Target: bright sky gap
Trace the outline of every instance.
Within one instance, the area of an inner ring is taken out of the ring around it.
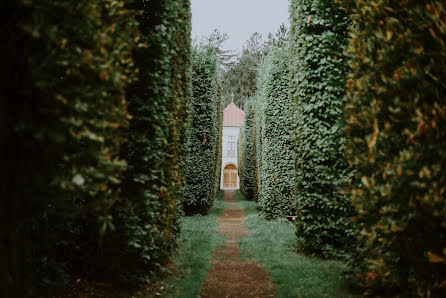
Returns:
[[[260,32],[265,39],[268,33],[275,33],[278,29],[280,24],[284,23],[289,27],[288,13],[289,0],[227,0],[223,1],[219,0],[191,0],[192,8],[192,37],[197,38],[208,35],[215,29],[229,34],[230,38],[225,45],[225,50],[235,50],[240,53],[245,42],[254,32]]]

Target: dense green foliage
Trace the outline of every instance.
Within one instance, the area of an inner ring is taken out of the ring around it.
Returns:
[[[258,91],[256,97],[257,117],[261,119],[256,125],[257,141],[255,145],[257,154],[257,166],[258,200],[260,209],[269,219],[292,214],[295,200],[294,193],[294,158],[292,134],[292,106],[288,94],[288,69],[289,57],[287,48],[273,48],[259,69]]]
[[[114,215],[120,225],[111,241],[119,252],[112,251],[113,255],[122,254],[122,258],[117,258],[112,264],[130,281],[136,278],[144,281],[152,277],[163,265],[175,244],[175,238],[178,233],[179,206],[181,202],[179,190],[182,183],[182,157],[186,148],[182,144],[187,140],[186,130],[190,92],[190,21],[189,1],[153,1],[149,4],[135,3],[134,8],[144,11],[139,20],[139,47],[134,50],[134,56],[139,72],[137,82],[131,85],[128,91],[130,99],[129,111],[133,116],[127,133],[129,141],[124,154],[129,164],[124,187],[124,198],[116,206]]]
[[[124,88],[135,79],[135,72],[131,52],[134,46],[136,22],[129,21],[129,11],[115,3],[104,1],[94,1],[77,3],[74,10],[70,1],[45,1],[38,4],[25,3],[26,13],[17,26],[19,36],[13,37],[27,44],[16,63],[25,64],[17,73],[15,85],[17,94],[11,94],[9,100],[16,101],[11,107],[11,117],[15,117],[13,125],[18,151],[10,153],[17,167],[10,175],[17,175],[15,196],[22,201],[24,262],[24,288],[31,290],[35,287],[52,284],[61,285],[69,281],[69,272],[92,272],[96,264],[105,261],[96,257],[100,254],[102,236],[114,228],[112,221],[112,205],[120,199],[120,185],[126,164],[119,156],[121,145],[126,140],[121,128],[128,124],[127,101]],[[34,26],[34,22],[39,22],[39,27]],[[122,47],[114,48],[120,42]]]
[[[244,110],[245,101],[255,95],[257,89],[258,71],[261,62],[274,47],[281,47],[285,45],[288,37],[288,29],[283,23],[275,34],[269,33],[265,41],[263,40],[262,35],[257,32],[253,33],[251,37],[245,42],[241,55],[226,68],[222,76],[222,94],[224,106],[230,104],[233,99],[235,104]]]
[[[368,294],[388,296],[400,296],[441,297],[446,291],[446,206],[445,202],[446,176],[446,76],[446,7],[444,1],[358,1],[340,1],[349,12],[354,23],[348,52],[351,62],[351,72],[348,82],[349,89],[345,100],[348,140],[347,148],[348,160],[357,170],[351,191],[352,201],[359,214],[357,220],[363,225],[359,240],[363,250],[360,257],[365,264],[358,275]]]
[[[290,7],[291,17],[291,49],[290,96],[294,104],[296,156],[296,178],[297,200],[296,204],[297,226],[297,236],[303,239],[302,249],[307,252],[327,257],[339,254],[346,247],[351,245],[354,231],[348,217],[352,215],[352,209],[344,190],[350,175],[350,170],[343,153],[344,141],[343,133],[344,125],[341,100],[345,92],[345,78],[347,67],[343,53],[347,40],[347,30],[350,23],[348,17],[333,1],[321,0],[310,1],[302,0],[293,0]]]
[[[214,48],[208,45],[201,45],[194,48],[193,58],[192,89],[192,124],[190,130],[189,148],[188,157],[186,162],[183,209],[188,214],[200,213],[205,214],[212,205],[216,197],[216,193],[217,189],[216,184],[217,180],[216,176],[220,176],[219,165],[221,161],[221,132],[217,130],[221,127],[221,107],[219,94],[218,69],[217,57]],[[220,156],[220,160],[216,159]]]
[[[2,62],[1,79],[6,85],[1,87],[2,151],[5,161],[2,171],[9,179],[2,191],[1,221],[1,262],[2,272],[1,296],[12,297],[26,293],[14,293],[14,289],[25,289],[34,296],[56,286],[65,286],[74,277],[94,277],[97,272],[105,279],[122,275],[132,282],[152,277],[169,255],[177,232],[177,221],[182,149],[179,144],[184,140],[187,103],[190,91],[189,69],[190,23],[189,1],[151,1],[150,5],[133,1],[96,0],[79,2],[46,0],[41,2],[19,1],[9,3],[7,20],[2,21],[0,35],[3,41],[1,56]]]
[[[220,187],[220,183],[222,168],[222,161],[223,151],[222,147],[223,131],[223,113],[221,97],[221,89],[219,89],[218,99],[219,98],[216,108],[218,112],[217,125],[218,123],[217,130],[218,135],[217,142],[216,154],[215,163],[215,171],[214,192],[214,196],[219,194],[221,190]]]
[[[243,108],[245,98],[255,95],[258,68],[261,56],[251,53],[248,51],[244,51],[241,56],[237,59],[236,63],[223,74],[222,83],[223,94],[225,99],[225,106],[231,103],[233,93],[234,95],[234,103]]]
[[[207,214],[219,193],[222,155],[222,108],[233,98],[246,113],[238,144],[238,161],[241,193],[249,200],[256,200],[263,217],[254,217],[255,202],[241,201],[247,212],[251,237],[240,239],[241,250],[246,256],[256,249],[256,257],[267,266],[281,296],[345,295],[338,275],[344,267],[335,262],[316,262],[290,253],[292,224],[279,218],[294,214],[298,248],[307,254],[328,258],[351,257],[358,282],[365,295],[440,297],[446,290],[446,4],[439,0],[414,1],[290,0],[291,32],[284,25],[264,42],[259,32],[252,35],[238,58],[221,46],[230,36],[215,30],[202,45],[191,48],[190,0],[65,0],[51,1],[7,0],[0,3],[2,18],[0,25],[0,153],[3,158],[0,170],[0,297],[55,296],[67,292],[75,294],[76,283],[152,283],[167,269],[170,256],[180,240],[182,254],[175,259],[182,273],[172,290],[173,295],[198,295],[211,250],[221,239],[208,234],[224,202],[217,203],[209,218],[197,216],[180,219],[185,214]],[[181,222],[186,232],[178,239]]]
[[[251,98],[245,102],[245,106],[244,113],[245,111],[244,125],[240,128],[241,130],[238,143],[238,171],[240,182],[240,189],[246,199],[250,200],[254,200],[254,183],[255,179],[254,174],[254,132],[253,127],[254,121],[254,117],[255,99]]]

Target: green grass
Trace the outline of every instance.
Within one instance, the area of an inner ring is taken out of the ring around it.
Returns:
[[[167,297],[198,297],[210,267],[210,258],[212,251],[217,245],[223,245],[228,238],[222,234],[218,233],[215,229],[218,225],[216,221],[226,207],[226,203],[223,202],[223,191],[221,191],[218,198],[209,212],[208,216],[191,216],[182,218],[181,226],[180,245],[178,253],[173,258],[173,262],[176,268],[172,278],[168,283],[167,289],[168,293],[162,296]]]
[[[254,258],[260,263],[264,265],[270,274],[271,280],[275,285],[276,297],[355,297],[345,290],[342,278],[342,273],[348,268],[340,262],[322,260],[311,258],[297,254],[293,248],[296,241],[295,228],[293,224],[286,220],[268,221],[259,215],[256,209],[257,203],[244,200],[240,192],[237,190],[237,197],[244,209],[247,217],[245,224],[249,230],[249,237],[244,237],[239,240],[239,245],[243,257],[248,258]]]

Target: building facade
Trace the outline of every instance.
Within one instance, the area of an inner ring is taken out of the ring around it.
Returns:
[[[238,164],[237,146],[241,127],[243,123],[245,113],[232,102],[224,109],[223,122],[222,151],[222,161],[221,184],[221,189],[239,189]]]

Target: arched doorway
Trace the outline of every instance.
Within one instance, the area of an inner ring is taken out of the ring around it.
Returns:
[[[237,168],[234,164],[229,164],[225,166],[223,172],[223,188],[234,189],[236,189],[238,180],[237,182],[238,177]]]

